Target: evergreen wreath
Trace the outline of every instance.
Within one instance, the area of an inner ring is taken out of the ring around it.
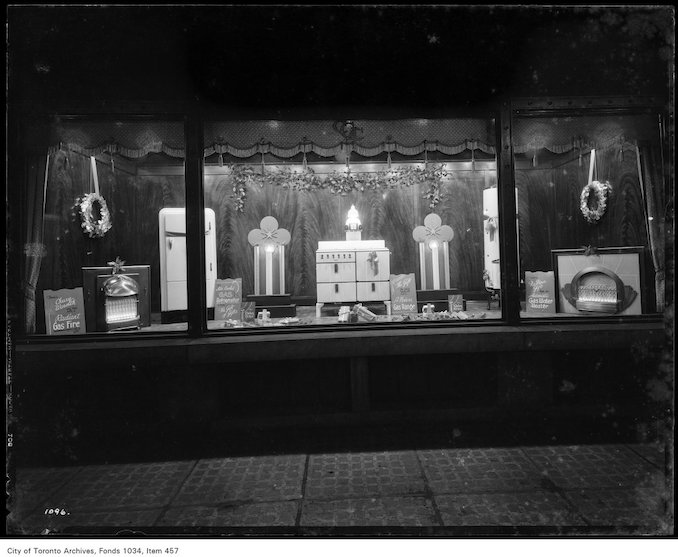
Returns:
[[[583,188],[580,197],[580,209],[583,216],[586,221],[592,224],[600,220],[606,211],[608,197],[612,190],[611,184],[607,182],[592,181]]]
[[[90,238],[102,238],[112,226],[110,214],[105,200],[100,194],[94,193],[90,193],[81,197],[78,201],[78,207],[81,219],[81,226]],[[95,221],[94,212],[94,204],[98,202],[100,218]]]

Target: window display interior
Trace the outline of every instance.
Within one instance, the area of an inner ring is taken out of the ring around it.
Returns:
[[[204,156],[206,295],[210,329],[285,324],[337,324],[340,320],[386,322],[474,319],[500,317],[499,307],[488,312],[485,284],[483,191],[497,187],[493,121],[479,119],[411,120],[313,121],[235,121],[206,123]],[[52,126],[48,156],[33,158],[26,232],[26,331],[33,334],[46,331],[40,293],[65,288],[84,288],[90,332],[126,330],[185,330],[187,288],[183,125],[177,122],[95,122],[73,119]],[[141,311],[125,320],[133,326],[117,328],[106,325],[104,271],[116,257],[126,263],[119,271],[128,281],[126,290]],[[389,311],[394,276],[416,275],[416,312],[394,314]],[[218,320],[216,288],[226,281],[240,281],[241,319]],[[412,234],[423,227],[423,241]]]
[[[356,322],[387,323],[392,322],[499,318],[500,308],[487,309],[487,293],[484,287],[483,190],[497,187],[493,121],[487,120],[412,120],[212,122],[205,125],[205,206],[216,211],[219,279],[241,279],[244,297],[256,300],[257,315],[264,310],[270,313],[268,325],[287,324],[327,325]],[[390,311],[395,277],[411,273],[416,276],[415,311],[410,313]],[[234,319],[227,323],[208,323],[211,329],[252,326]],[[294,305],[294,312],[275,320],[276,306]],[[466,308],[449,305],[451,294],[465,299]],[[263,287],[267,275],[272,281],[272,296],[267,300]],[[273,242],[273,230],[285,230],[285,242]],[[423,241],[412,235],[417,228],[424,228]],[[277,225],[266,232],[264,224],[269,219]],[[432,273],[433,258],[437,256],[436,273]],[[277,292],[280,284],[285,284],[285,292]],[[258,244],[250,238],[256,232]],[[284,253],[283,266],[277,260]],[[277,276],[284,265],[284,277]]]
[[[50,129],[49,146],[45,154],[33,156],[29,162],[25,235],[25,327],[27,333],[45,333],[45,315],[42,292],[79,288],[83,289],[85,306],[82,312],[87,332],[150,330],[160,322],[163,299],[161,285],[158,215],[163,208],[185,207],[184,160],[184,131],[182,122],[107,122],[69,121],[56,124]],[[176,330],[186,329],[185,321],[171,325]],[[152,171],[160,164],[166,169],[162,175]],[[117,276],[117,284],[106,282],[113,275]],[[185,254],[182,263],[185,268]]]
[[[514,126],[515,177],[518,207],[520,267],[526,291],[524,317],[622,315],[661,312],[665,308],[664,275],[665,207],[659,124],[654,116],[601,116],[516,119]],[[581,292],[569,293],[570,281],[558,276],[558,268],[572,267],[572,272],[589,269],[597,270],[576,283]],[[619,268],[620,256],[609,253],[632,249],[639,269],[632,273]],[[624,290],[639,291],[632,308],[622,303]],[[626,277],[626,283],[614,286],[616,276]],[[592,296],[596,299],[591,303],[581,302]],[[604,303],[611,295],[615,303]]]
[[[499,210],[493,119],[411,119],[407,120],[285,121],[274,120],[205,122],[204,143],[205,270],[209,330],[258,327],[500,319],[502,310]],[[187,294],[184,134],[182,122],[94,122],[73,120],[54,124],[46,153],[32,157],[29,165],[25,233],[25,332],[46,334],[46,310],[57,316],[60,290],[82,289],[82,310],[77,332],[166,331],[186,330]],[[651,117],[517,118],[514,139],[520,279],[523,286],[523,316],[596,315],[595,304],[580,304],[580,310],[563,312],[554,260],[556,251],[581,249],[585,257],[599,257],[598,250],[639,247],[642,284],[635,285],[644,314],[664,308],[662,163],[656,122]],[[595,290],[591,275],[576,284]],[[238,284],[237,312],[230,288]],[[56,307],[45,306],[46,294]]]

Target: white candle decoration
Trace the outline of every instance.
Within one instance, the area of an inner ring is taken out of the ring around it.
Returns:
[[[276,247],[272,244],[267,244],[265,247],[265,264],[266,282],[265,289],[266,295],[273,295],[273,253]]]
[[[432,241],[428,244],[432,252],[433,284],[433,290],[439,290],[440,288],[439,264],[438,251],[439,247],[437,241]]]

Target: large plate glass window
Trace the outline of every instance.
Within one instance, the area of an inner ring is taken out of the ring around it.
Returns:
[[[265,120],[217,121],[205,123],[205,235],[210,238],[206,264],[209,330],[226,330],[302,326],[347,326],[470,321],[500,317],[499,239],[494,121],[490,119],[418,119],[396,120]]]
[[[519,230],[520,274],[523,293],[521,316],[528,318],[561,317],[618,317],[662,312],[667,303],[665,288],[665,228],[666,204],[664,192],[660,120],[654,115],[626,115],[610,113],[586,116],[522,117],[514,119],[513,130]]]
[[[186,263],[184,153],[183,122],[134,121],[99,121],[80,119],[63,119],[50,126],[46,149],[30,156],[25,192],[24,259],[24,326],[27,334],[67,335],[92,333],[107,334],[130,331],[169,331],[186,329]]]

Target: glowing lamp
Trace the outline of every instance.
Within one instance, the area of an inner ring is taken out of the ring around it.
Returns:
[[[348,212],[347,219],[345,224],[346,238],[347,241],[357,240],[360,241],[361,239],[361,233],[362,227],[359,216],[358,212],[353,204]]]

